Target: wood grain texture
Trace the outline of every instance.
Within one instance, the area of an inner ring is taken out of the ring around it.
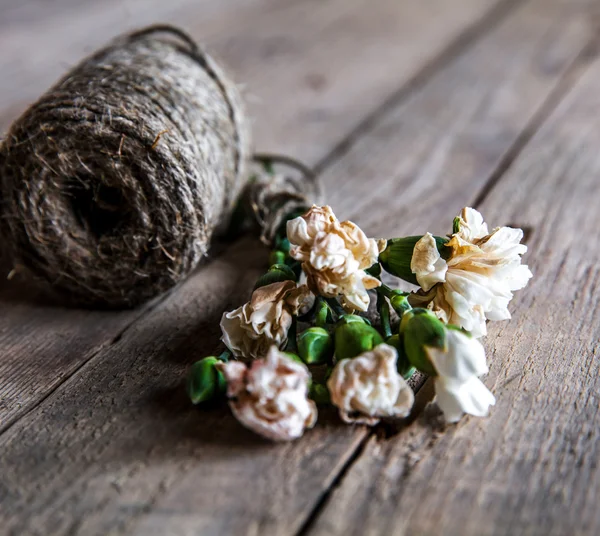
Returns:
[[[492,370],[484,381],[499,398],[488,419],[467,419],[455,426],[442,428],[435,407],[430,407],[416,422],[388,441],[372,439],[309,533],[313,534],[408,535],[588,535],[600,533],[600,471],[598,464],[600,437],[600,309],[597,302],[600,289],[600,250],[598,206],[600,202],[599,160],[600,128],[595,116],[600,104],[600,63],[596,61],[483,202],[481,209],[490,224],[509,222],[529,229],[527,261],[535,276],[526,290],[519,292],[513,303],[514,318],[510,322],[493,324],[485,341]]]
[[[510,6],[515,0],[463,0],[451,6],[446,0],[413,1],[378,0],[376,10],[368,0],[303,0],[238,0],[231,2],[184,0],[111,0],[71,6],[72,0],[59,0],[67,6],[50,17],[35,17],[33,23],[9,24],[0,31],[0,49],[7,51],[0,59],[0,70],[4,75],[0,91],[0,111],[6,102],[10,109],[0,116],[5,121],[12,119],[70,66],[115,35],[156,21],[180,24],[227,66],[244,88],[259,150],[280,151],[313,163],[326,156],[334,145],[367,114],[442,52],[470,26],[482,19],[494,5]]]
[[[367,435],[365,428],[342,426],[329,411],[302,440],[286,445],[270,445],[242,429],[223,407],[205,412],[191,409],[180,386],[186,368],[194,360],[216,350],[220,312],[243,301],[264,261],[256,244],[245,241],[228,250],[123,334],[122,338],[100,352],[37,407],[0,437],[0,521],[8,534],[273,534],[297,533]],[[324,174],[331,195],[342,216],[355,216],[369,233],[409,232],[451,219],[458,208],[472,199],[560,80],[589,37],[580,12],[562,9],[560,3],[544,3],[543,17],[528,5],[510,14],[503,23],[417,90],[414,96],[391,108]],[[435,214],[410,207],[419,198],[419,184],[436,198]],[[351,518],[360,504],[350,501],[338,504],[337,512]],[[361,182],[370,175],[390,190],[364,189]],[[460,190],[448,180],[445,169],[460,177]],[[490,142],[477,145],[477,132],[489,132]],[[386,208],[379,212],[364,211],[364,206],[376,202]],[[353,182],[358,192],[343,197],[347,182]],[[445,114],[449,94],[453,109]],[[426,164],[427,175],[416,173]],[[409,188],[413,197],[400,196]],[[454,130],[451,117],[460,119]],[[453,200],[443,205],[444,194]]]
[[[389,93],[408,81],[426,61],[437,54],[469,24],[475,24],[493,1],[467,0],[457,8],[436,0],[410,10],[405,3],[385,0],[377,11],[365,0],[296,3],[270,0],[227,2],[176,0],[172,2],[138,1],[75,4],[69,0],[60,0],[50,12],[35,3],[22,2],[8,11],[0,35],[2,83],[0,87],[0,115],[7,119],[47,86],[69,65],[116,33],[156,20],[185,24],[199,40],[209,42],[234,69],[239,80],[248,80],[248,92],[268,103],[268,114],[263,117],[264,107],[256,110],[264,127],[256,132],[260,144],[268,149],[272,132],[281,138],[277,148],[291,153],[301,146],[310,165],[329,152],[350,126],[358,122]],[[4,282],[0,298],[0,430],[4,429],[46,396],[102,348],[118,337],[144,310],[112,314],[61,308],[24,300],[22,289],[14,289],[11,282]],[[315,65],[337,77],[342,83],[324,86],[317,92],[303,82],[315,74]],[[297,122],[302,115],[310,116],[316,110],[327,111],[327,128],[318,126],[320,134]],[[374,59],[390,48],[403,51],[396,60],[397,69],[374,68]],[[419,25],[419,48],[405,46],[409,29]],[[349,85],[370,98],[356,101],[358,94],[347,91]],[[364,77],[363,73],[379,69],[376,77]],[[439,19],[430,15],[447,15],[442,29]],[[388,23],[380,31],[383,14]]]

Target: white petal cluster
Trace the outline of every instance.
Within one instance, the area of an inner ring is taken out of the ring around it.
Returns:
[[[446,247],[451,248],[449,258],[445,261],[439,253],[433,236],[427,233],[415,246],[411,263],[411,269],[423,289],[410,298],[413,305],[426,306],[445,322],[459,326],[479,337],[486,334],[486,320],[501,320],[510,318],[508,307],[514,291],[525,287],[532,274],[527,266],[521,264],[521,256],[527,251],[527,247],[520,243],[523,237],[523,230],[500,226],[490,233],[480,213],[471,208],[464,208],[459,217],[459,230],[452,235]]]
[[[478,377],[488,372],[484,349],[480,342],[455,329],[447,329],[445,348],[426,347],[425,350],[437,373],[434,380],[437,402],[444,415],[447,422],[457,422],[465,413],[477,416],[487,416],[490,406],[495,405],[495,398]]]
[[[291,244],[290,255],[295,259],[301,262],[311,290],[326,297],[334,297],[341,296],[342,305],[350,312],[355,310],[366,311],[369,304],[369,297],[367,291],[380,285],[379,280],[367,274],[365,270],[377,262],[379,253],[385,246],[385,241],[370,240],[359,227],[350,221],[339,222],[329,206],[314,206],[304,215],[287,222],[287,237]]]
[[[380,344],[370,351],[365,352],[351,359],[343,359],[337,363],[327,383],[332,403],[338,407],[342,420],[349,423],[359,423],[374,425],[383,417],[405,417],[409,414],[414,402],[414,396],[412,390],[397,371],[396,364],[398,355],[395,348],[386,344]]]
[[[273,344],[281,349],[287,344],[288,332],[292,322],[292,317],[302,310],[306,309],[315,298],[305,285],[298,286],[292,281],[283,281],[260,287],[254,291],[249,302],[235,310],[224,314],[221,321],[222,340],[235,356],[243,358],[262,358]]]
[[[255,360],[248,368],[244,363],[232,361],[218,365],[227,380],[227,394],[232,411],[241,424],[266,438],[277,441],[287,441],[295,439],[303,435],[305,429],[314,426],[317,416],[316,404],[307,398],[310,374],[306,366],[293,360],[272,346],[264,359]]]

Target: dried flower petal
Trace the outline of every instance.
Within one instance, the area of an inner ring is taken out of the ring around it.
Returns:
[[[253,361],[249,368],[242,363],[233,361],[219,365],[227,381],[228,386],[227,393],[233,414],[244,426],[269,439],[277,441],[287,441],[301,437],[305,429],[314,426],[317,416],[316,404],[307,398],[310,373],[304,365],[289,358],[272,345],[265,358]]]
[[[380,344],[370,351],[363,353],[356,357],[342,360],[337,363],[327,383],[332,403],[338,407],[342,419],[346,422],[374,425],[383,417],[405,417],[410,413],[414,400],[413,392],[396,369],[397,356],[396,349],[386,344]]]
[[[305,285],[298,286],[292,281],[283,281],[257,288],[253,293],[250,302],[233,311],[224,313],[221,321],[222,339],[227,346],[237,357],[248,358],[256,358],[265,356],[270,347],[274,344],[281,349],[287,344],[288,332],[292,322],[292,317],[310,305],[315,298]]]
[[[342,296],[342,305],[350,312],[355,310],[366,311],[369,304],[369,297],[367,291],[380,285],[379,280],[367,274],[365,270],[377,262],[379,252],[385,248],[385,241],[378,241],[368,238],[358,226],[349,221],[339,222],[329,206],[313,206],[305,215],[291,220],[287,224],[287,235],[291,245],[290,254],[293,258],[301,262],[303,270],[307,277],[308,284],[314,292],[327,297]]]
[[[527,266],[521,264],[521,257],[528,249],[521,242],[523,235],[522,230],[505,227],[499,227],[488,234],[488,229],[480,213],[470,208],[464,208],[457,220],[460,229],[452,235],[447,245],[452,251],[447,261],[441,258],[433,238],[429,233],[415,244],[411,268],[423,290],[411,296],[410,302],[416,306],[426,306],[445,322],[461,327],[478,337],[486,334],[486,319],[499,320],[511,318],[508,307],[514,291],[525,287],[532,274]]]

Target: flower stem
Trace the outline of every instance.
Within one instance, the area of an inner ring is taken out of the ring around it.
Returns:
[[[232,355],[231,351],[229,349],[225,349],[218,357],[217,355],[217,359],[224,362],[228,362]]]
[[[377,306],[380,317],[381,326],[385,340],[392,336],[392,332],[390,318],[390,307],[388,302],[386,298],[382,293],[377,293]]]

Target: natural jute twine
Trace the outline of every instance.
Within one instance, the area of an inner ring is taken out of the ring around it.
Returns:
[[[179,30],[169,27],[155,27],[120,38],[82,62],[35,103],[12,126],[0,146],[1,247],[9,254],[16,269],[27,272],[69,300],[90,305],[114,307],[131,306],[152,298],[181,281],[198,263],[205,253],[211,236],[227,218],[245,182],[249,140],[239,92],[214,61]]]

